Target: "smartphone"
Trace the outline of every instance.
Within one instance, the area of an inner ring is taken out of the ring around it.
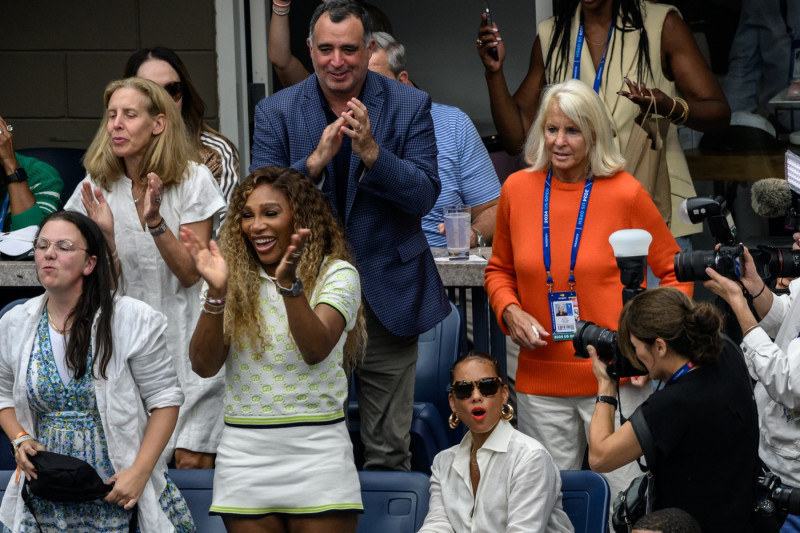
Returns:
[[[491,13],[489,5],[489,0],[484,0],[484,5],[486,17],[486,22],[488,26],[492,27],[492,20]],[[499,59],[497,47],[495,46],[490,48],[488,52],[491,58],[496,61]]]

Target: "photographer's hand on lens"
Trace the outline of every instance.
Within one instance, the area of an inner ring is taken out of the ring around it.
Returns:
[[[618,382],[610,377],[607,370],[608,365],[599,358],[594,346],[590,345],[586,347],[586,349],[592,362],[592,366],[593,372],[598,382],[598,395],[615,396],[617,395]]]
[[[523,348],[530,349],[534,349],[545,346],[549,344],[542,338],[550,335],[536,319],[515,304],[510,304],[504,311],[502,317],[511,337],[513,342]]]

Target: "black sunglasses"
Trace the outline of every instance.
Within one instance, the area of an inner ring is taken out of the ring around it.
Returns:
[[[183,85],[181,81],[177,81],[166,84],[164,88],[171,97],[172,97],[174,101],[178,101],[182,97],[183,91]]]
[[[466,399],[472,396],[473,391],[476,386],[481,395],[485,397],[490,397],[495,395],[503,384],[502,378],[497,377],[488,377],[475,381],[459,381],[451,384],[451,393],[458,399]]]

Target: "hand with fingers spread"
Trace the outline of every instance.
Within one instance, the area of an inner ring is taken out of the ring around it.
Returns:
[[[646,113],[653,99],[655,102],[652,107],[649,112],[656,114],[672,119],[672,117],[678,117],[683,111],[682,106],[678,105],[675,99],[666,94],[657,88],[648,88],[644,83],[632,81],[626,77],[624,81],[628,88],[628,91],[620,90],[618,94],[628,99],[639,106],[642,113]]]
[[[227,283],[229,275],[229,270],[217,243],[213,240],[206,243],[194,232],[188,228],[182,227],[180,231],[180,238],[190,255],[199,273],[208,284],[210,297],[224,297],[227,292]]]
[[[158,226],[162,219],[160,212],[160,207],[163,189],[163,184],[159,176],[152,172],[147,174],[148,183],[144,198],[143,211],[143,218],[148,227]]]
[[[501,69],[505,58],[505,47],[500,33],[496,23],[487,24],[487,16],[484,12],[481,19],[481,25],[478,30],[478,38],[476,42],[477,50],[487,72],[496,72]],[[491,50],[497,50],[497,60],[491,54]]]
[[[289,288],[292,285],[297,277],[296,272],[302,257],[306,242],[311,233],[310,229],[302,228],[291,236],[291,243],[287,248],[279,264],[276,269],[276,278],[281,286]]]
[[[81,189],[81,198],[83,206],[86,210],[87,216],[97,223],[112,249],[116,249],[114,242],[114,216],[112,211],[105,198],[103,193],[99,187],[92,187],[91,182],[83,182]]]
[[[343,126],[340,130],[344,135],[348,135],[352,140],[352,149],[355,154],[359,156],[367,169],[371,168],[377,159],[379,151],[379,147],[372,135],[368,111],[365,105],[356,98],[352,98],[347,104],[350,109],[349,112],[342,114],[342,118],[346,121],[347,126]]]

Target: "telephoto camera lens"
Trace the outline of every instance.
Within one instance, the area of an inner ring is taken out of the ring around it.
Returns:
[[[580,320],[576,324],[576,331],[573,340],[573,345],[575,349],[575,356],[581,358],[590,358],[587,349],[589,345],[594,346],[600,360],[608,364],[616,357],[617,353],[616,341],[617,333],[612,330],[598,326],[592,322]]]
[[[783,486],[779,486],[773,490],[770,498],[776,505],[780,509],[785,510],[794,515],[800,514],[800,490],[791,487]]]

